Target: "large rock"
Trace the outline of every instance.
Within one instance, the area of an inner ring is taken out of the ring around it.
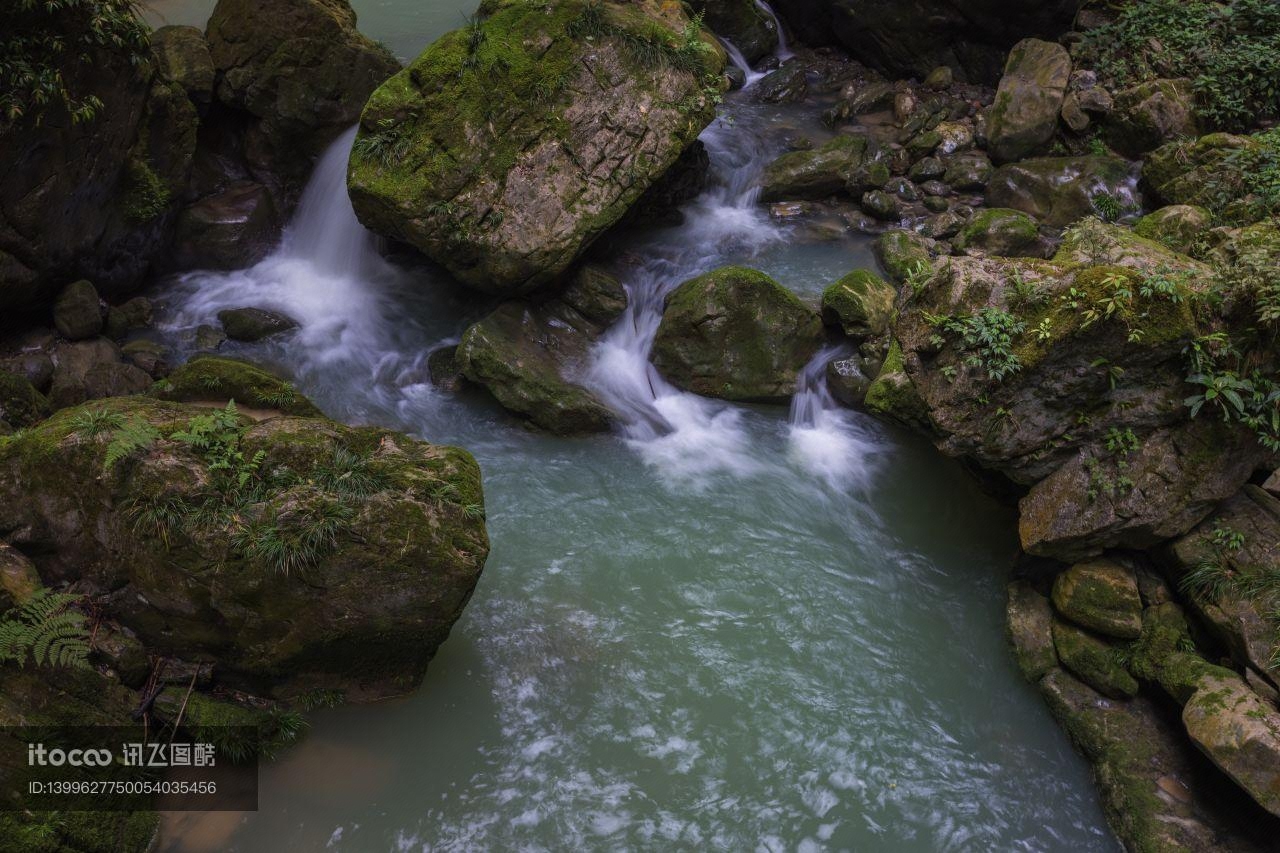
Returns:
[[[1099,212],[1099,197],[1110,197],[1124,210],[1139,210],[1142,206],[1136,190],[1136,176],[1132,166],[1124,160],[1105,156],[1037,158],[1003,166],[991,174],[986,193],[986,203],[989,207],[1010,208],[1029,214],[1045,225],[1062,227]]]
[[[997,208],[988,208],[978,212],[961,229],[953,245],[961,251],[977,251],[1005,257],[1028,256],[1044,256],[1046,243],[1041,238],[1036,221],[1021,211]]]
[[[814,150],[791,152],[784,154],[769,164],[762,175],[760,201],[765,202],[799,199],[821,199],[844,191],[848,182],[867,161],[869,143],[866,137],[841,134]]]
[[[467,284],[490,293],[524,294],[556,278],[670,168],[715,114],[716,92],[711,78],[723,68],[723,56],[711,38],[695,32],[677,6],[659,13],[638,5],[561,0],[546,8],[508,0],[489,4],[471,26],[444,36],[372,95],[363,113],[349,171],[349,189],[357,215],[372,230],[415,246]]]
[[[1007,586],[1006,617],[1006,632],[1020,672],[1028,682],[1034,683],[1057,666],[1058,659],[1052,634],[1053,616],[1049,601],[1025,580],[1017,580]]]
[[[1052,633],[1057,656],[1065,668],[1103,695],[1115,699],[1128,699],[1137,694],[1139,685],[1136,680],[1117,660],[1114,646],[1101,638],[1062,620],[1053,620]]]
[[[201,29],[190,26],[165,26],[155,31],[151,37],[152,49],[155,54],[159,72],[167,79],[181,86],[194,103],[205,106],[211,101],[215,80],[215,70],[208,44]]]
[[[159,399],[176,402],[195,402],[207,404],[224,404],[231,400],[243,408],[271,410],[299,417],[320,417],[320,411],[290,384],[260,367],[240,360],[211,356],[199,356],[178,367],[152,388],[150,393]]]
[[[1198,135],[1193,86],[1189,79],[1159,79],[1144,82],[1116,93],[1113,110],[1107,122],[1107,140],[1111,147],[1129,157],[1137,158],[1169,141]]]
[[[1205,208],[1192,205],[1170,205],[1158,209],[1144,216],[1133,225],[1135,233],[1145,238],[1157,241],[1179,252],[1186,252],[1212,228],[1212,215]]]
[[[15,429],[25,428],[47,415],[49,406],[48,401],[25,377],[0,369],[0,420]]]
[[[581,384],[590,362],[590,349],[602,332],[626,307],[625,293],[614,277],[589,266],[580,271],[562,297],[536,304],[519,300],[504,303],[465,332],[455,354],[460,372],[469,380],[488,389],[505,408],[530,419],[535,425],[559,435],[574,435],[608,430],[615,418],[612,412]]]
[[[346,0],[220,0],[210,16],[206,31],[210,54],[217,73],[216,95],[220,102],[253,116],[247,145],[257,149],[252,156],[293,187],[309,173],[312,161],[331,140],[356,122],[367,99],[378,85],[400,69],[399,63],[386,49],[357,31],[355,14]]]
[[[882,334],[886,329],[892,313],[896,292],[893,287],[869,270],[855,270],[829,286],[823,291],[821,302],[821,314],[824,324],[840,328],[847,336],[861,338]]]
[[[1230,677],[1212,676],[1204,678],[1183,709],[1183,721],[1189,737],[1209,758],[1272,815],[1280,815],[1280,715],[1273,706],[1265,702],[1239,677],[1231,673]]]
[[[279,312],[254,307],[219,310],[217,317],[229,339],[246,342],[253,342],[297,328],[298,323],[290,317]]]
[[[820,319],[791,292],[761,272],[739,267],[725,267],[686,281],[669,294],[653,349],[653,363],[669,381],[681,388],[706,396],[743,401],[782,401],[794,393],[797,375],[822,344]]]
[[[967,79],[993,84],[999,76],[1007,51],[1021,38],[1032,35],[1050,38],[1070,28],[1078,4],[1069,0],[971,0],[962,4],[951,0],[778,0],[775,7],[801,40],[810,45],[840,44],[858,59],[893,77],[915,77],[923,80],[936,66],[945,65],[956,69]]]
[[[1106,635],[1123,639],[1135,639],[1140,635],[1142,627],[1142,605],[1136,580],[1133,571],[1111,560],[1100,559],[1074,565],[1057,576],[1054,583],[1052,597],[1055,608],[1064,616],[1077,624]]]
[[[233,184],[223,191],[210,195],[183,209],[179,214],[172,252],[172,264],[179,269],[204,269],[227,270],[244,268],[265,257],[279,237],[281,221],[270,193],[261,183],[242,181]]]
[[[210,408],[139,398],[104,400],[58,414],[17,440],[0,444],[0,526],[34,560],[45,584],[75,581],[82,591],[99,594],[100,614],[131,629],[151,652],[191,660],[216,659],[218,680],[227,686],[284,698],[321,688],[344,690],[349,699],[401,694],[416,684],[473,590],[487,553],[479,469],[469,454],[454,448],[433,446],[384,429],[345,427],[325,419],[259,414],[260,421],[236,416],[213,428],[214,442],[202,446],[181,433],[207,428]],[[217,451],[222,442],[235,454]]]
[[[76,341],[95,337],[103,330],[104,318],[98,294],[91,282],[80,280],[66,286],[59,294],[53,306],[53,318],[55,327],[61,335],[69,340]]]
[[[1265,143],[1254,137],[1215,132],[1197,139],[1170,142],[1153,151],[1142,164],[1142,180],[1158,201],[1164,204],[1200,205],[1216,212],[1231,212],[1232,204],[1238,204],[1248,192],[1247,170],[1255,155],[1262,151]],[[1245,221],[1255,221],[1259,216],[1247,216]]]
[[[778,42],[778,37],[773,20],[752,0],[697,0],[692,4],[695,11],[702,13],[706,24],[712,31],[726,39],[736,47],[749,62],[754,62],[772,53]]]
[[[1011,51],[988,117],[988,150],[993,160],[1000,164],[1024,158],[1048,142],[1053,136],[1071,72],[1071,57],[1061,45],[1036,39],[1025,39],[1017,44]]]

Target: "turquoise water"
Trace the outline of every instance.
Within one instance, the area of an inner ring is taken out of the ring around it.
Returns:
[[[341,851],[516,849],[670,850],[1115,851],[1086,771],[1034,692],[1018,678],[1003,636],[1003,582],[1016,549],[1013,513],[983,495],[968,476],[924,442],[853,412],[831,412],[816,424],[791,424],[781,408],[726,406],[672,393],[650,403],[672,426],[657,436],[629,428],[616,435],[566,441],[530,432],[480,393],[445,394],[425,381],[425,354],[454,339],[482,309],[424,263],[356,265],[340,273],[309,255],[308,199],[285,251],[249,271],[185,276],[164,285],[161,323],[180,347],[193,327],[230,304],[278,307],[303,321],[302,333],[284,342],[230,350],[276,364],[338,420],[384,424],[470,449],[483,465],[492,553],[472,602],[415,694],[379,704],[317,712],[306,741],[263,771],[258,813],[177,816],[166,822],[162,850]],[[708,191],[683,227],[633,236],[614,259],[635,300],[711,264],[739,262],[761,267],[807,298],[851,269],[873,265],[865,237],[809,244],[770,222],[733,186]],[[706,137],[726,185],[744,181],[769,150],[747,142],[780,117],[738,97],[724,105],[736,121],[716,126]],[[447,6],[402,2],[356,3],[365,31],[391,41],[417,31],[415,46],[455,23]],[[743,164],[725,170],[722,160],[739,154]],[[638,343],[623,335],[616,352]]]

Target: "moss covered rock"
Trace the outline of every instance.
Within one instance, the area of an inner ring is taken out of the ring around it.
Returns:
[[[1057,656],[1064,667],[1103,695],[1115,699],[1131,699],[1138,691],[1138,682],[1119,662],[1113,646],[1106,641],[1082,629],[1061,620],[1053,620],[1052,635]]]
[[[1134,232],[1141,237],[1161,243],[1178,252],[1185,252],[1212,227],[1212,216],[1207,209],[1193,205],[1168,205],[1145,215],[1134,224]]]
[[[1220,212],[1245,193],[1247,185],[1242,169],[1247,168],[1248,154],[1262,150],[1264,143],[1254,137],[1221,133],[1214,133],[1194,139],[1171,142],[1151,152],[1142,165],[1142,177],[1154,196],[1162,203],[1196,205]]]
[[[772,18],[752,0],[696,0],[691,4],[697,12],[702,13],[708,27],[737,47],[748,61],[754,62],[772,53],[778,42],[778,36]]]
[[[881,368],[866,392],[864,404],[867,408],[901,424],[927,432],[932,430],[928,406],[920,396],[905,368],[901,344],[894,338]]]
[[[1021,674],[1028,682],[1035,683],[1059,663],[1052,632],[1054,620],[1049,601],[1024,579],[1008,584],[1006,603],[1006,632]]]
[[[276,311],[252,307],[226,309],[218,312],[218,319],[229,339],[238,341],[253,342],[297,328],[297,322],[288,316]]]
[[[874,255],[890,281],[901,284],[912,278],[928,272],[934,261],[934,241],[910,231],[895,229],[886,232],[877,237],[873,245]]]
[[[761,178],[761,202],[801,199],[821,199],[844,191],[847,184],[867,162],[869,146],[866,136],[840,135],[812,150],[791,152],[781,155],[767,166]],[[883,180],[889,178],[886,168]]]
[[[0,370],[0,420],[15,428],[19,429],[29,426],[47,415],[49,410],[48,400],[24,377]]]
[[[315,417],[321,414],[311,401],[299,392],[289,383],[250,363],[229,358],[210,356],[198,356],[174,370],[162,381],[153,386],[151,394],[159,399],[178,402],[199,402],[219,404],[234,401],[240,406],[255,409],[267,409],[301,417]]]
[[[996,208],[983,210],[971,218],[960,231],[954,243],[955,247],[963,251],[975,250],[1004,257],[1029,256],[1044,256],[1044,245],[1035,220],[1026,214],[1015,210]]]
[[[1024,39],[1011,50],[988,117],[989,152],[997,163],[1006,163],[1024,158],[1049,141],[1055,131],[1072,66],[1070,55],[1061,45],[1036,39]]]
[[[472,592],[488,552],[479,469],[472,457],[460,449],[430,445],[381,428],[349,428],[322,418],[256,413],[260,421],[229,411],[216,418],[204,407],[136,397],[112,399],[59,413],[19,438],[0,439],[0,528],[15,531],[14,544],[31,553],[46,584],[75,581],[85,590],[99,592],[102,615],[132,630],[151,652],[191,660],[217,660],[219,680],[231,687],[283,698],[314,689],[342,689],[351,699],[383,696],[413,688]]]
[[[723,56],[713,39],[692,26],[678,6],[563,0],[542,7],[510,0],[486,4],[473,24],[444,36],[373,94],[363,112],[349,171],[349,190],[358,217],[372,230],[414,245],[472,287],[510,296],[530,291],[562,274],[588,245],[624,215],[649,187],[661,178],[713,118]]]
[[[817,315],[788,290],[763,273],[740,267],[725,267],[684,282],[669,295],[653,348],[653,363],[666,378],[678,387],[706,396],[745,401],[782,401],[794,392],[797,375],[822,344],[822,330]]]
[[[1126,639],[1136,639],[1142,631],[1142,605],[1134,573],[1130,569],[1111,560],[1099,559],[1073,565],[1058,575],[1053,586],[1053,603],[1058,612],[1080,625],[1106,635]]]
[[[821,316],[824,324],[839,328],[850,337],[867,337],[883,333],[890,320],[896,295],[895,289],[881,278],[869,270],[855,270],[829,286],[823,291],[821,302]]]
[[[151,45],[156,58],[159,73],[167,79],[181,86],[195,103],[204,105],[210,103],[215,82],[215,68],[203,31],[193,26],[166,26],[158,29],[151,35]]]
[[[1268,812],[1280,816],[1280,714],[1248,687],[1242,679],[1233,674],[1206,676],[1183,708],[1183,721],[1189,737],[1211,760]]]
[[[1113,108],[1106,125],[1106,138],[1111,147],[1127,156],[1137,158],[1168,141],[1198,135],[1198,125],[1195,112],[1195,96],[1192,80],[1180,79],[1160,79],[1145,81],[1116,93]]]
[[[1047,226],[1063,227],[1101,211],[1109,214],[1139,210],[1141,205],[1136,193],[1135,167],[1123,160],[1115,157],[1091,155],[1080,157],[1053,157],[1037,158],[1009,164],[996,169],[987,184],[986,201],[988,206],[1023,211]]]

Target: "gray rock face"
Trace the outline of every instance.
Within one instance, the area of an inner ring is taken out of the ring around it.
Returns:
[[[1027,38],[1019,43],[1011,51],[989,115],[988,125],[989,153],[997,163],[1006,163],[1024,158],[1049,141],[1055,131],[1071,71],[1071,59],[1065,48],[1058,44]]]
[[[159,73],[169,80],[181,86],[194,103],[205,106],[211,101],[215,79],[215,70],[208,44],[201,29],[190,26],[165,26],[155,31],[151,37],[152,49],[156,57]]]
[[[54,324],[61,335],[69,340],[75,341],[95,337],[103,328],[104,318],[97,291],[89,281],[81,280],[69,285],[62,290],[54,304],[53,313]]]
[[[1037,158],[1002,166],[991,175],[986,192],[986,204],[991,207],[1009,208],[1027,213],[1046,225],[1063,227],[1098,212],[1098,198],[1108,196],[1126,210],[1139,210],[1141,205],[1136,193],[1134,167],[1119,158],[1103,156]]]
[[[236,183],[223,191],[206,197],[182,210],[179,214],[172,252],[172,263],[179,269],[209,269],[222,270],[239,269],[253,264],[265,257],[277,240],[280,232],[281,221],[269,191],[261,184],[245,181]]]

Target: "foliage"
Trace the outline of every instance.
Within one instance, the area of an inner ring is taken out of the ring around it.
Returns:
[[[1083,462],[1090,478],[1086,496],[1091,503],[1104,494],[1112,498],[1121,497],[1128,494],[1135,486],[1128,474],[1130,456],[1141,448],[1141,442],[1131,428],[1120,429],[1112,426],[1104,437],[1103,446],[1107,455],[1101,458],[1091,456]]]
[[[1114,222],[1120,219],[1124,212],[1122,202],[1115,194],[1105,191],[1100,191],[1091,196],[1091,203],[1099,218],[1106,222]]]
[[[702,39],[702,13],[693,16],[677,36],[659,24],[651,21],[639,32],[613,24],[601,3],[589,2],[568,30],[573,37],[586,39],[609,38],[617,39],[632,59],[645,68],[654,69],[665,67],[696,74],[705,71],[711,49]]]
[[[99,434],[120,429],[125,425],[125,421],[119,413],[101,409],[90,410],[86,409],[79,412],[71,421],[73,431],[90,439],[96,438]]]
[[[1246,129],[1259,117],[1280,113],[1280,5],[1271,0],[1237,0],[1221,3],[1210,0],[1137,0],[1122,7],[1113,22],[1089,31],[1084,43],[1084,55],[1093,61],[1100,74],[1121,87],[1161,77],[1192,77],[1200,117],[1213,126],[1225,129]]]
[[[138,19],[136,0],[6,0],[0,7],[0,30],[4,35],[0,42],[0,122],[25,119],[39,123],[50,108],[64,108],[74,124],[92,120],[104,106],[96,95],[71,90],[63,73],[78,63],[93,63],[93,52],[104,49],[124,53],[135,66],[148,61],[149,28]]]
[[[104,458],[103,467],[104,472],[111,472],[118,463],[151,446],[159,437],[159,431],[145,420],[137,416],[125,420],[112,431]]]
[[[1014,340],[1025,330],[1025,324],[1007,312],[994,307],[987,307],[964,318],[939,318],[938,327],[944,332],[954,335],[959,339],[958,346],[967,353],[965,363],[971,367],[981,368],[990,379],[999,382],[1021,370],[1021,361],[1013,351]]]
[[[195,416],[189,422],[186,429],[173,432],[169,438],[185,443],[196,451],[203,459],[208,469],[220,476],[228,478],[234,489],[243,489],[256,474],[265,457],[265,452],[260,450],[248,459],[239,447],[244,430],[233,401],[229,401],[225,409],[215,411],[209,414]]]
[[[84,614],[73,607],[82,597],[40,588],[24,603],[10,610],[0,622],[0,661],[11,661],[24,665],[29,659],[38,666],[86,668],[89,651],[89,635]]]

